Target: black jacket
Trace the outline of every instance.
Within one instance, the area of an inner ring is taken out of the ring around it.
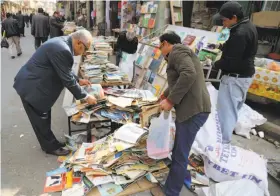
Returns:
[[[25,23],[28,23],[29,21],[29,16],[28,15],[24,15],[24,19]]]
[[[8,38],[14,36],[20,36],[19,28],[18,23],[18,21],[12,17],[8,17],[10,18],[5,19],[2,24],[2,36],[4,31],[6,32],[6,37]]]
[[[58,20],[60,19],[53,16],[51,17],[50,18],[50,38],[61,36],[63,34],[61,29],[63,28],[63,23],[62,23]]]
[[[65,86],[73,95],[77,99],[81,99],[86,97],[86,93],[81,88],[77,82],[76,78],[72,71],[73,61],[73,56],[72,41],[71,37],[67,36],[63,36],[61,37],[57,37],[49,40],[39,47],[33,55],[21,68],[17,74],[15,78],[14,87],[19,95],[23,99],[33,106],[36,109],[42,112],[48,112],[54,104],[57,99]]]
[[[126,31],[124,31],[120,33],[118,39],[117,38],[117,43],[116,45],[117,49],[125,52],[129,54],[134,54],[137,50],[138,44],[138,40],[136,36],[132,41],[127,40],[126,35]]]
[[[245,76],[252,77],[255,72],[254,63],[254,59],[257,51],[258,41],[258,36],[256,28],[247,18],[230,28],[230,36],[221,49],[223,53],[221,59],[214,63],[215,68],[220,69],[226,73],[232,73],[239,74]]]
[[[31,13],[29,17],[30,21],[31,25],[32,23],[32,17],[35,15]]]
[[[18,19],[19,28],[24,28],[25,26],[24,16],[21,14],[17,14],[16,17],[17,21]]]
[[[48,37],[49,35],[50,30],[49,23],[49,18],[41,13],[38,13],[32,17],[32,23],[31,34],[36,37]]]

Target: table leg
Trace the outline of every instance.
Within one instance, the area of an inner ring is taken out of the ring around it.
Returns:
[[[71,117],[68,117],[68,135],[71,136]]]
[[[87,126],[87,142],[91,143],[92,141],[91,128],[91,123],[88,123]]]

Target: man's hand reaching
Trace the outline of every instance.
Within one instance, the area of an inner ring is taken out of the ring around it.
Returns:
[[[90,95],[88,95],[88,98],[87,96],[86,100],[89,105],[93,105],[97,104],[97,100],[94,96]]]

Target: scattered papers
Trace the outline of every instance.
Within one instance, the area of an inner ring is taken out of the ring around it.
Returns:
[[[84,188],[82,184],[74,184],[72,188],[66,189],[62,191],[62,196],[84,196]]]
[[[120,107],[124,108],[130,106],[131,106],[132,102],[135,99],[130,98],[120,97],[108,96],[107,98],[109,102]]]
[[[123,191],[122,187],[119,185],[118,185],[112,183],[108,183],[110,184],[106,184],[98,186],[98,189],[101,195],[102,196],[114,196]]]
[[[62,174],[67,172],[67,169],[64,167],[60,168],[59,168],[46,173],[47,178],[48,177],[56,175]]]
[[[139,139],[140,138],[145,134],[147,134],[147,130],[146,130],[142,128],[138,125],[134,123],[130,123],[126,124],[117,130],[114,134],[114,138],[130,143],[135,144]]]
[[[154,102],[158,100],[159,99],[155,96],[154,95],[151,91],[147,90],[141,90],[140,92],[142,96],[142,101]]]
[[[90,176],[92,177],[89,177],[89,179],[94,185],[95,186],[106,184],[113,182],[114,182],[113,178],[109,175],[108,176],[104,176],[94,177]]]
[[[122,176],[113,176],[114,182],[116,185],[120,185],[132,183],[134,181],[131,179],[127,179],[126,177]]]

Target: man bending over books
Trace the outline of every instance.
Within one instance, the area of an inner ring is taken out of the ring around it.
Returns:
[[[164,191],[167,196],[179,196],[182,187],[187,173],[188,158],[190,150],[197,133],[206,121],[211,111],[211,106],[210,99],[204,79],[203,69],[198,58],[191,49],[181,43],[180,37],[175,32],[169,32],[160,36],[160,44],[159,48],[168,63],[167,70],[167,76],[168,88],[161,97],[162,100],[160,104],[162,109],[165,111],[169,111],[174,107],[176,111],[176,133],[174,147],[172,153],[172,162],[169,175],[166,182]]]
[[[86,30],[79,30],[68,36],[57,37],[49,40],[39,47],[26,64],[22,66],[15,78],[14,86],[21,99],[26,112],[28,116],[41,147],[46,153],[61,156],[67,155],[71,152],[63,147],[64,145],[59,142],[54,135],[51,129],[51,109],[65,86],[74,96],[77,100],[84,99],[89,104],[96,104],[96,98],[92,95],[86,93],[79,85],[89,85],[91,83],[87,80],[79,79],[72,73],[72,68],[74,60],[72,55],[76,56],[84,54],[86,50],[90,47],[93,39],[90,32]]]

